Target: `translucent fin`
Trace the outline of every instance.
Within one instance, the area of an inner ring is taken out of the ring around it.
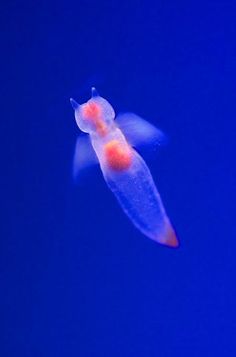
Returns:
[[[162,144],[166,142],[166,138],[163,132],[145,120],[136,115],[132,113],[125,113],[117,116],[116,120],[115,120],[117,124],[127,139],[131,146],[136,147],[147,145],[153,145],[153,146]]]
[[[77,180],[82,171],[88,168],[93,165],[98,163],[98,160],[94,151],[88,135],[80,135],[77,139],[76,143],[74,156],[73,163],[73,176],[74,180]]]

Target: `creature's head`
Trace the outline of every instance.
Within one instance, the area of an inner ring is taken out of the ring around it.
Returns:
[[[107,132],[107,129],[111,126],[113,122],[115,117],[115,113],[111,105],[103,98],[99,96],[95,88],[92,86],[92,96],[90,100],[80,106],[74,99],[70,99],[72,107],[75,111],[75,116],[76,122],[81,131],[88,133],[97,133],[98,135],[105,136]]]

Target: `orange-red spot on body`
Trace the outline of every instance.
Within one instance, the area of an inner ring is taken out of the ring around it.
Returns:
[[[99,119],[98,118],[95,122],[95,126],[97,131],[99,135],[104,136],[107,134],[107,127],[103,120]]]
[[[125,145],[121,143],[117,140],[112,140],[106,144],[104,150],[107,163],[110,168],[117,171],[121,171],[126,169],[130,167],[132,159],[132,155],[131,151],[128,146]]]

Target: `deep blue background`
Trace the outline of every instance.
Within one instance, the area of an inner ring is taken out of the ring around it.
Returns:
[[[233,1],[131,1],[79,1],[49,2],[43,1],[19,2],[9,0],[1,3],[1,135],[2,169],[1,199],[3,226],[0,242],[1,312],[0,355],[4,357],[23,356],[78,356],[82,357],[155,356],[236,356],[235,269],[235,197],[236,71],[235,18],[236,8]],[[142,236],[128,221],[107,188],[98,169],[91,170],[78,186],[74,186],[71,177],[71,161],[78,131],[69,102],[71,96],[83,103],[89,98],[91,85],[95,85],[101,94],[110,101],[116,111],[132,111],[151,121],[167,133],[170,142],[158,152],[145,157],[157,183],[167,210],[179,234],[182,247],[173,250],[160,246]]]

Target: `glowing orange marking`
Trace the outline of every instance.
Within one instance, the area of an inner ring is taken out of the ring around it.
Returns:
[[[85,105],[83,109],[83,113],[84,117],[91,120],[95,120],[99,118],[101,115],[101,109],[98,104],[94,103],[95,102],[90,102]]]
[[[83,114],[86,119],[91,121],[94,125],[99,135],[104,136],[107,134],[107,127],[103,119],[102,120],[101,110],[100,106],[97,103],[91,102],[85,105],[83,109]]]
[[[96,129],[99,134],[99,135],[104,136],[107,134],[107,127],[104,122],[100,119],[96,120],[95,123]]]
[[[117,140],[112,140],[106,144],[104,149],[107,162],[110,168],[117,171],[121,171],[126,169],[130,167],[132,159],[131,152],[128,147],[127,147],[123,145]]]

